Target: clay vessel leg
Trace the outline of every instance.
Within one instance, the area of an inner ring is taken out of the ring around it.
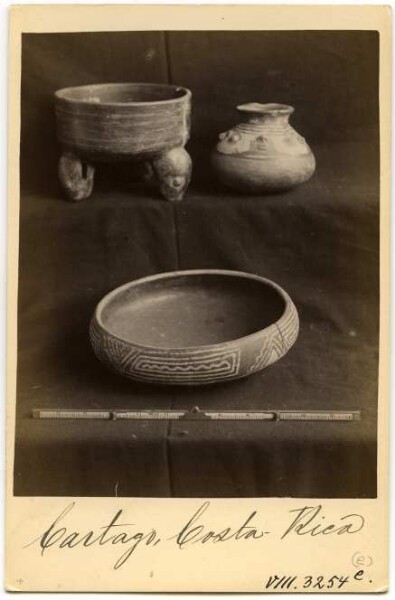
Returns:
[[[143,163],[142,172],[142,178],[145,183],[150,186],[156,186],[157,181],[156,178],[153,168],[150,162],[147,161]]]
[[[153,171],[159,182],[160,190],[164,198],[170,201],[178,201],[182,200],[190,181],[191,176],[192,164],[191,158],[183,147],[177,147],[166,152],[157,159],[152,162]]]
[[[71,152],[64,152],[59,159],[58,168],[58,173],[61,184],[68,198],[73,201],[79,201],[89,197],[92,192],[94,180],[94,167],[88,163],[84,163],[80,158]]]

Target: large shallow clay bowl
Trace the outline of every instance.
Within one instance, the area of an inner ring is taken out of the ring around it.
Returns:
[[[57,135],[64,151],[59,167],[59,172],[61,183],[71,199],[78,200],[88,196],[92,190],[84,188],[83,192],[73,194],[73,182],[68,181],[63,162],[75,176],[81,164],[80,178],[87,179],[88,169],[92,167],[90,161],[138,160],[149,161],[162,184],[165,171],[175,177],[190,176],[190,157],[183,148],[189,137],[190,127],[191,93],[185,88],[173,85],[141,83],[113,83],[81,86],[61,89],[55,93],[55,103],[57,127]],[[182,188],[185,182],[179,180],[174,187]],[[164,164],[154,162],[159,160]]]
[[[299,321],[296,308],[287,293],[272,281],[247,273],[217,270],[197,270],[166,273],[145,278],[126,284],[106,295],[98,305],[91,320],[90,335],[93,348],[98,358],[118,373],[136,380],[164,384],[206,384],[245,377],[270,365],[286,354],[296,340],[299,328]]]

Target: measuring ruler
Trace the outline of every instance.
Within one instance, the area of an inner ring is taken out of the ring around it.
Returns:
[[[222,411],[202,411],[196,406],[187,411],[170,410],[84,410],[62,409],[33,409],[33,418],[37,419],[108,420],[186,420],[190,421],[197,420],[238,421],[356,421],[361,419],[361,411],[327,411],[313,410],[303,411],[291,410],[237,411],[226,410]]]

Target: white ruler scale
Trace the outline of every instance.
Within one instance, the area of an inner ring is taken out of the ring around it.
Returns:
[[[362,418],[360,411],[333,411],[309,410],[305,411],[291,410],[267,410],[243,411],[235,410],[213,411],[209,410],[203,411],[196,406],[187,411],[170,410],[124,410],[44,409],[33,409],[33,418],[38,419],[104,420],[187,420],[191,421],[196,420],[244,421],[358,421]]]

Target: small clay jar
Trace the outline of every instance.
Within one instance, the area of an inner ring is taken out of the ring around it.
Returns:
[[[267,193],[287,190],[306,181],[313,175],[315,168],[315,159],[304,138],[297,133],[289,123],[289,117],[295,111],[292,106],[272,103],[268,104],[250,103],[238,106],[237,109],[246,119],[230,130],[219,135],[219,141],[212,155],[212,165],[220,181],[227,186],[246,193]]]

